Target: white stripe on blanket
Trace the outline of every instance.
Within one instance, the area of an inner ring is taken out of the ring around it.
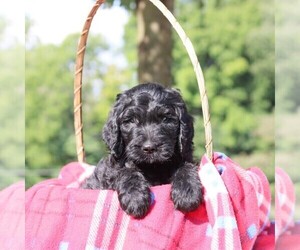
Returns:
[[[130,222],[130,218],[127,214],[123,213],[122,221],[121,224],[120,229],[117,240],[116,241],[115,250],[117,250],[124,249],[124,245],[127,232],[129,223]]]
[[[91,249],[90,247],[95,245],[97,234],[99,227],[100,221],[102,214],[104,206],[105,199],[107,195],[107,191],[100,191],[99,194],[94,210],[92,218],[92,220],[89,232],[87,243],[85,250],[89,250]]]
[[[112,233],[113,235],[113,230],[115,226],[119,207],[118,197],[116,192],[114,192],[113,195],[109,212],[107,219],[106,226],[104,233],[104,236],[102,242],[101,248],[106,249],[108,250],[111,239]]]

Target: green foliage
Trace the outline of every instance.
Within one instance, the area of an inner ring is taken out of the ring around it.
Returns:
[[[293,182],[296,194],[296,201],[297,201],[295,209],[295,220],[299,220],[300,216],[300,173],[298,170],[299,165],[298,163],[300,144],[299,138],[300,114],[300,99],[299,66],[298,59],[300,55],[299,48],[300,40],[299,32],[294,32],[299,29],[299,17],[298,10],[300,6],[298,1],[286,1],[282,2],[278,2],[278,13],[276,13],[276,68],[276,166],[280,167],[289,175]]]
[[[277,3],[276,24],[276,161],[276,165],[284,170],[290,177],[293,181],[296,193],[296,199],[295,218],[296,220],[300,218],[300,175],[298,162],[300,145],[299,135],[300,119],[300,97],[299,66],[298,59],[300,55],[299,49],[300,45],[300,39],[299,32],[295,32],[299,29],[299,16],[298,11],[300,4],[298,1],[289,1],[279,2]]]
[[[0,19],[0,62],[1,66],[0,73],[0,135],[0,190],[9,185],[24,178],[24,156],[25,158],[24,143],[25,130],[24,121],[24,70],[24,49],[22,45],[18,43],[8,44],[2,44],[3,34],[6,27],[6,22],[2,19]]]
[[[298,10],[300,6],[299,1],[285,1],[281,2],[279,0],[277,4],[276,23],[276,108],[277,112],[296,112],[300,105],[300,97],[299,70],[297,66],[299,63],[300,49],[299,51],[300,37],[299,32],[297,32],[299,28],[299,19]]]
[[[72,156],[66,153],[66,143],[71,135],[73,129],[72,124],[72,91],[72,76],[69,70],[71,59],[74,61],[74,52],[71,58],[69,53],[72,47],[69,43],[61,48],[53,45],[48,45],[42,46],[40,45],[26,52],[26,99],[25,103],[26,111],[26,166],[28,170],[26,173],[27,177],[31,169],[48,168],[54,168],[61,164],[61,162],[71,160]],[[31,179],[26,178],[26,185],[31,185]],[[75,50],[75,45],[72,50]]]
[[[38,171],[35,173],[29,170],[38,169],[54,169],[68,162],[76,160],[75,154],[73,119],[73,85],[74,65],[77,46],[77,41],[80,35],[69,35],[61,45],[43,45],[39,44],[32,48],[27,50],[26,55],[26,99],[25,103],[26,109],[26,164],[30,178],[28,178],[26,184],[30,186],[35,175],[39,175]],[[91,107],[93,92],[93,86],[95,79],[99,79],[103,70],[99,55],[106,46],[100,37],[90,36],[88,43],[90,47],[86,53],[86,59],[83,83],[84,87],[83,92],[84,105],[87,110]],[[52,177],[50,172],[44,171],[44,177]]]
[[[214,136],[215,148],[230,153],[252,152],[263,144],[263,140],[255,136],[254,131],[258,124],[256,116],[264,112],[271,112],[274,106],[274,39],[273,35],[274,27],[271,11],[258,1],[218,1],[203,6],[199,12],[200,5],[195,1],[190,0],[188,4],[178,0],[177,4],[176,15],[192,42],[194,46],[204,73],[210,104]],[[175,34],[174,65],[173,69],[176,87],[180,88],[192,111],[196,116],[200,114],[200,98],[195,76],[186,52]],[[195,147],[200,148],[196,140]]]

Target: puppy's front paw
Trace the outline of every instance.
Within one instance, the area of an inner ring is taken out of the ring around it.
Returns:
[[[173,201],[175,208],[183,212],[189,212],[194,210],[198,208],[198,206],[202,203],[203,199],[200,180],[195,182],[190,182],[187,180],[174,180],[172,184],[171,197]]]
[[[115,190],[117,191],[120,204],[121,208],[128,214],[134,216],[132,217],[140,218],[144,217],[147,213],[150,207],[151,203],[151,194],[149,185],[146,181],[143,175],[132,165],[127,164],[125,168],[119,170],[119,174],[118,178],[116,182]]]
[[[120,192],[118,196],[121,207],[128,215],[131,215],[136,218],[140,218],[144,217],[147,213],[150,207],[151,203],[151,197],[150,190],[151,189],[147,188],[143,190],[137,190],[126,192]]]

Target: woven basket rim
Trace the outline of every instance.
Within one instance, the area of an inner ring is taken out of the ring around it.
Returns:
[[[89,31],[92,23],[93,18],[99,8],[106,0],[97,0],[96,2],[90,11],[84,24],[77,48],[75,72],[74,79],[74,123],[77,157],[79,162],[85,162],[85,156],[83,134],[82,105],[82,79],[85,53]],[[205,137],[205,142],[206,154],[210,160],[212,159],[213,153],[213,145],[211,125],[209,107],[207,93],[203,73],[192,43],[179,23],[173,15],[160,0],[148,0],[165,16],[177,33],[186,49],[192,63],[195,72],[201,99]]]

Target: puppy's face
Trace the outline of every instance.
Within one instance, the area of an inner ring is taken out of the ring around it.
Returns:
[[[175,109],[168,101],[161,98],[154,98],[147,91],[135,96],[131,103],[127,106],[121,114],[118,120],[121,136],[124,142],[125,152],[127,159],[137,164],[150,163],[162,163],[171,159],[178,150],[178,142],[180,126],[180,119]]]
[[[162,86],[155,84],[142,84],[127,91],[117,97],[117,101],[103,130],[103,137],[109,148],[116,159],[122,159],[133,162],[138,165],[147,164],[151,164],[168,162],[174,157],[181,157],[185,160],[190,160],[192,152],[193,125],[191,116],[188,115],[185,105],[180,95],[177,91],[163,88]]]

